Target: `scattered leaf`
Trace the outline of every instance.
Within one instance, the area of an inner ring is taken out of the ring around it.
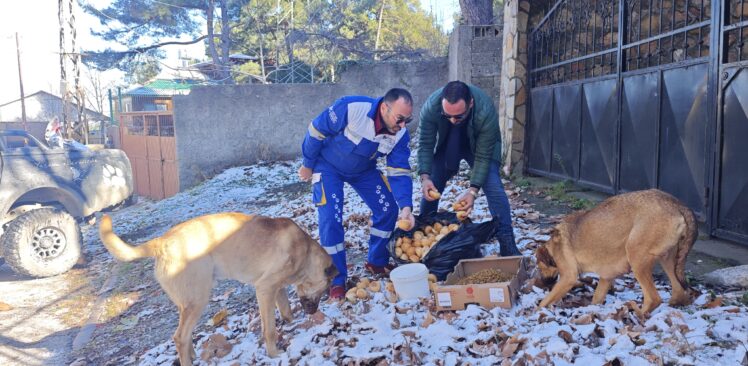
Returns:
[[[502,348],[501,352],[502,356],[507,357],[507,358],[511,357],[515,354],[517,350],[520,345],[519,343],[515,343],[508,341],[507,341]]]
[[[421,327],[426,328],[428,327],[435,322],[434,317],[432,316],[430,311],[427,311],[426,316],[424,320],[421,325]]]
[[[561,330],[558,332],[558,336],[564,340],[567,344],[573,343],[573,338],[572,334],[565,330]]]
[[[704,304],[704,308],[710,309],[714,308],[719,307],[722,305],[723,298],[721,296],[717,296],[716,298],[705,305]]]
[[[2,302],[0,302],[0,311],[8,311],[13,309],[14,308],[10,305],[6,303]]]
[[[228,315],[228,310],[224,308],[215,314],[212,318],[212,326],[217,327],[221,325],[225,322]]]
[[[233,347],[227,340],[223,334],[217,333],[212,335],[202,344],[201,349],[201,353],[200,357],[203,361],[207,361],[212,358],[221,358],[229,354]]]

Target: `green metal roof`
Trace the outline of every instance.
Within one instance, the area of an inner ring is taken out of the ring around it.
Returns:
[[[181,95],[188,94],[193,86],[205,84],[203,80],[179,79],[170,80],[164,79],[156,79],[141,87],[135,88],[124,93],[124,95],[141,96],[160,96]]]

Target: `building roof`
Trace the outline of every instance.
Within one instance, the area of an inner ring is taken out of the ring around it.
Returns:
[[[24,96],[27,121],[48,121],[55,116],[62,117],[63,111],[63,101],[61,97],[45,91],[40,91]],[[22,120],[21,98],[0,105],[0,122],[18,122]],[[85,115],[88,120],[104,120],[109,119],[109,117],[85,107]],[[71,100],[69,104],[70,108],[68,111],[72,119],[77,119],[77,105]]]
[[[182,95],[189,94],[189,92],[194,86],[206,84],[203,80],[185,79],[176,79],[172,80],[162,79],[156,79],[143,86],[129,90],[122,95],[131,96],[163,96]]]

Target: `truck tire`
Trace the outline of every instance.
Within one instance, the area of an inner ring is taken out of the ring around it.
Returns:
[[[41,208],[24,213],[9,223],[0,240],[0,251],[6,262],[12,269],[18,273],[34,277],[45,277],[54,276],[66,272],[75,265],[81,254],[81,244],[82,240],[80,228],[75,219],[68,213],[59,209],[51,208]]]

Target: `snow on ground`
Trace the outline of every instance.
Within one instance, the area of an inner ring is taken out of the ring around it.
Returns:
[[[684,308],[671,308],[666,303],[670,295],[667,283],[657,283],[664,302],[648,319],[639,319],[632,309],[632,302],[641,303],[641,289],[631,276],[616,281],[614,295],[608,295],[606,305],[590,305],[592,285],[583,285],[572,291],[556,309],[535,309],[547,291],[528,285],[512,309],[486,309],[472,304],[464,311],[438,313],[430,310],[430,301],[392,302],[393,297],[384,288],[366,301],[355,303],[324,302],[320,306],[322,316],[306,316],[295,303],[295,320],[280,329],[281,344],[287,350],[275,359],[268,358],[262,341],[259,319],[255,311],[229,317],[227,323],[209,332],[195,334],[199,365],[271,364],[276,365],[301,364],[305,365],[348,364],[505,365],[523,364],[588,365],[618,364],[629,365],[669,364],[688,365],[733,365],[745,362],[748,337],[748,313],[743,305],[724,306],[712,301],[705,289],[692,305]],[[161,234],[174,224],[199,215],[223,211],[247,211],[249,207],[260,207],[258,214],[290,217],[317,238],[316,212],[309,196],[287,201],[277,187],[297,184],[296,172],[301,162],[297,161],[232,168],[199,186],[162,201],[139,204],[136,210],[126,210],[126,214],[114,213],[116,231],[135,232],[145,227],[159,228],[138,240],[142,241]],[[368,209],[350,187],[346,187],[346,242],[349,258],[363,255],[368,238]],[[543,216],[528,205],[512,200],[514,224],[518,245],[525,255],[530,255],[537,244],[548,239],[546,231],[538,228],[537,219]],[[173,342],[169,340],[140,356],[140,365],[171,365],[177,357]],[[484,197],[477,201],[472,220],[479,222],[490,218]],[[442,204],[445,208],[462,188],[452,183],[445,191]],[[490,242],[483,247],[484,254],[498,254],[498,242]],[[361,274],[360,263],[352,269],[352,275]],[[421,189],[415,182],[414,193]],[[587,282],[594,283],[594,275]]]

